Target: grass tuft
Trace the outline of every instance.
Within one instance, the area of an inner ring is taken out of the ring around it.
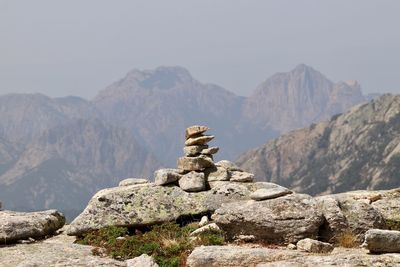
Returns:
[[[196,246],[221,245],[225,243],[224,233],[220,231],[212,230],[200,234],[195,238],[191,237],[190,233],[199,227],[197,224],[189,224],[182,227],[174,223],[168,223],[151,227],[149,231],[143,232],[136,230],[135,233],[129,235],[128,229],[124,227],[116,227],[112,226],[88,233],[77,241],[78,243],[98,247],[94,250],[94,254],[101,254],[100,252],[120,260],[124,260],[145,254],[153,256],[160,267],[168,267],[183,266],[189,254]]]
[[[350,232],[345,232],[338,234],[335,239],[336,239],[336,242],[339,246],[347,248],[351,248],[358,247],[360,244],[356,235]]]

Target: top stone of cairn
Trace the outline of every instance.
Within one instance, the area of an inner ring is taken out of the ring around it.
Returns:
[[[205,132],[210,129],[206,126],[194,125],[195,126],[188,127],[185,132],[185,138],[187,139],[191,137],[196,136]]]

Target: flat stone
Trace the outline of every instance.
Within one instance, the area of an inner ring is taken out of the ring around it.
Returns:
[[[222,230],[226,232],[228,238],[232,238],[240,234],[245,235],[253,235],[258,239],[276,244],[291,243],[296,242],[305,238],[316,238],[320,227],[324,221],[322,214],[318,208],[316,203],[310,196],[302,194],[291,194],[279,198],[271,199],[268,201],[240,201],[224,204],[212,214],[212,218]]]
[[[159,266],[152,257],[147,255],[148,254],[142,254],[141,256],[130,259],[126,261],[127,267],[157,267]]]
[[[375,229],[371,229],[366,232],[364,242],[362,246],[368,249],[372,253],[400,253],[400,231]]]
[[[196,171],[192,171],[188,173],[184,175],[183,175],[179,181],[179,185],[181,189],[187,192],[196,192],[203,191],[206,189],[206,185],[204,173],[194,172]]]
[[[201,154],[207,155],[211,155],[215,154],[219,151],[219,147],[211,147],[209,148],[203,149],[201,152]]]
[[[156,185],[164,185],[168,184],[173,183],[179,180],[182,176],[179,172],[180,172],[180,170],[174,169],[158,169],[160,170],[156,170],[154,174],[155,182]]]
[[[39,239],[53,234],[65,224],[65,219],[64,215],[56,210],[51,210],[36,212],[18,212],[3,210],[5,211],[0,211],[0,243],[11,243],[20,240],[25,240],[31,238]]]
[[[190,234],[191,236],[195,236],[205,232],[214,231],[220,231],[220,229],[217,225],[216,223],[212,223],[201,227],[197,229],[191,233]]]
[[[254,174],[246,172],[238,171],[230,171],[228,172],[229,176],[229,180],[231,181],[238,182],[253,182],[254,180]]]
[[[331,244],[312,239],[308,238],[307,238],[299,241],[298,241],[296,246],[298,250],[304,251],[312,253],[330,253],[334,248]]]
[[[206,179],[208,182],[217,181],[228,181],[229,179],[228,172],[225,168],[218,166],[213,166],[213,167],[205,169],[204,171]]]
[[[184,156],[199,156],[200,154],[203,150],[208,148],[208,145],[194,145],[192,146],[186,146],[183,148]]]
[[[226,160],[222,160],[218,162],[215,165],[222,167],[228,170],[229,171],[244,171],[240,168],[234,163],[230,161]]]
[[[267,189],[265,188],[259,189],[254,192],[250,195],[251,199],[258,201],[259,201],[276,198],[279,197],[289,194],[293,193],[292,191],[284,187],[276,185],[276,187],[274,188]]]
[[[128,178],[126,179],[125,179],[119,182],[119,186],[127,186],[139,184],[144,184],[149,183],[149,181],[148,179],[140,178]]]
[[[189,137],[204,133],[205,132],[209,130],[210,129],[206,126],[194,125],[195,126],[188,127],[185,131],[185,138],[188,139]]]
[[[214,136],[210,135],[203,135],[205,136],[192,137],[188,138],[185,142],[185,146],[202,145],[204,145],[211,141],[213,138],[214,140]]]
[[[196,157],[179,157],[177,163],[178,169],[186,171],[200,171],[210,167],[215,166],[214,165],[213,161],[209,158],[204,156],[200,156]]]

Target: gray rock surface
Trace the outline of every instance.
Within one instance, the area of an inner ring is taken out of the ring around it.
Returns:
[[[307,238],[299,241],[298,241],[296,246],[298,250],[313,253],[330,253],[334,248],[331,244],[308,238]]]
[[[204,173],[202,173],[198,172],[192,171],[188,173],[182,176],[182,177],[179,181],[179,187],[183,190],[187,192],[195,192],[204,191],[206,188],[206,184],[205,177]]]
[[[63,226],[65,222],[65,218],[63,214],[55,210],[51,210],[36,212],[18,212],[3,210],[5,211],[0,211],[0,243],[11,243],[19,240],[31,238],[39,239],[52,234],[57,230]]]
[[[141,256],[130,259],[126,261],[127,267],[157,267],[159,266],[152,257],[147,255],[148,254],[142,254]]]
[[[364,242],[362,246],[369,250],[372,253],[400,253],[400,231],[386,230],[375,229],[371,229],[366,232]]]
[[[203,150],[208,148],[208,145],[194,145],[192,146],[184,146],[183,151],[185,156],[196,156],[200,154]]]
[[[0,247],[0,267],[9,267],[13,266],[24,267],[40,267],[44,266],[71,267],[113,267],[126,266],[125,262],[118,261],[107,257],[94,256],[92,253],[93,247],[76,244],[74,244],[75,238],[64,235],[59,235],[42,241],[30,244],[18,244],[11,246],[6,246]]]
[[[204,156],[200,155],[202,156],[194,157],[182,157],[178,158],[177,165],[178,165],[178,169],[185,171],[200,171],[210,167],[214,166],[213,160],[208,157]]]
[[[220,207],[222,203],[245,199],[249,199],[249,196],[256,187],[253,183],[224,183],[217,185],[211,190],[193,193],[187,192],[176,186],[159,186],[150,183],[143,185],[136,185],[111,188],[102,190],[94,195],[83,212],[69,225],[67,233],[71,235],[80,235],[86,232],[104,227],[109,225],[130,226],[142,226],[165,222],[173,221],[184,215],[195,215],[204,214],[215,210]]]
[[[229,180],[231,181],[238,182],[253,182],[254,180],[254,174],[246,172],[238,171],[230,171],[228,172],[229,176]]]
[[[181,175],[177,169],[159,169],[154,172],[155,184],[158,185],[164,185],[176,182],[177,181],[181,178]]]
[[[267,267],[290,267],[343,266],[347,267],[354,266],[400,266],[400,254],[397,253],[376,255],[367,253],[368,251],[364,249],[354,249],[336,248],[329,254],[324,254],[316,255],[296,250],[292,250],[281,248],[274,249],[262,247],[236,246],[203,246],[195,248],[188,258],[187,263],[188,267],[217,267],[221,266],[228,267],[248,266]]]
[[[192,137],[188,138],[185,142],[185,146],[200,145],[204,145],[208,143],[209,142],[214,139],[214,136],[210,135],[203,135],[205,136]]]
[[[292,194],[278,198],[265,201],[239,201],[231,203],[226,203],[216,210],[212,217],[219,227],[227,233],[228,238],[234,238],[234,236],[242,234],[247,235],[254,235],[256,239],[271,242],[277,244],[295,242],[305,238],[317,238],[318,231],[324,220],[322,214],[318,208],[315,201],[308,195],[296,194]]]
[[[278,185],[274,185],[276,186],[268,189],[266,188],[259,189],[254,192],[250,195],[251,199],[258,201],[266,200],[267,199],[271,199],[283,196],[291,193],[293,192],[284,187]]]
[[[210,129],[206,126],[194,125],[195,126],[191,126],[187,128],[186,127],[185,134],[185,138],[187,139],[193,136],[201,134],[209,130]]]
[[[204,170],[206,178],[206,179],[208,182],[217,181],[225,181],[229,180],[229,177],[228,172],[225,168],[218,166],[214,166]]]
[[[144,184],[149,183],[149,179],[141,178],[129,178],[125,179],[119,182],[119,186],[126,186],[138,184]]]

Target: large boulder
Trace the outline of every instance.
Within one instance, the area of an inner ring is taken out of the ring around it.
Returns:
[[[153,183],[111,188],[102,190],[94,195],[83,212],[71,223],[67,230],[68,235],[80,235],[89,231],[111,225],[124,226],[146,226],[165,222],[174,221],[181,217],[205,214],[213,211],[220,207],[222,203],[240,200],[249,199],[249,195],[255,190],[263,186],[263,183],[222,183],[209,190],[195,193],[187,192],[176,186],[158,186]]]
[[[368,249],[372,253],[400,253],[400,231],[383,230],[377,229],[371,229],[366,232],[364,242],[362,246]]]
[[[364,235],[367,230],[375,228],[380,229],[386,229],[386,223],[381,213],[372,206],[369,198],[378,195],[374,192],[370,191],[355,191],[346,193],[317,197],[316,199],[326,220],[325,224],[321,229],[320,234],[321,234],[320,238],[325,241],[333,242],[337,242],[342,234],[352,234],[357,242],[361,244],[364,239]]]
[[[256,239],[276,243],[291,243],[296,242],[304,238],[317,238],[318,231],[324,220],[322,214],[318,208],[316,203],[310,196],[302,194],[292,194],[278,198],[261,201],[240,201],[224,204],[218,209],[217,209],[212,217],[221,229],[227,233],[228,238],[233,238],[239,235],[254,235]]]
[[[17,212],[4,210],[6,211],[0,211],[0,243],[11,243],[20,240],[31,238],[40,239],[53,234],[65,224],[65,218],[63,214],[55,210],[51,210],[36,212]]]

